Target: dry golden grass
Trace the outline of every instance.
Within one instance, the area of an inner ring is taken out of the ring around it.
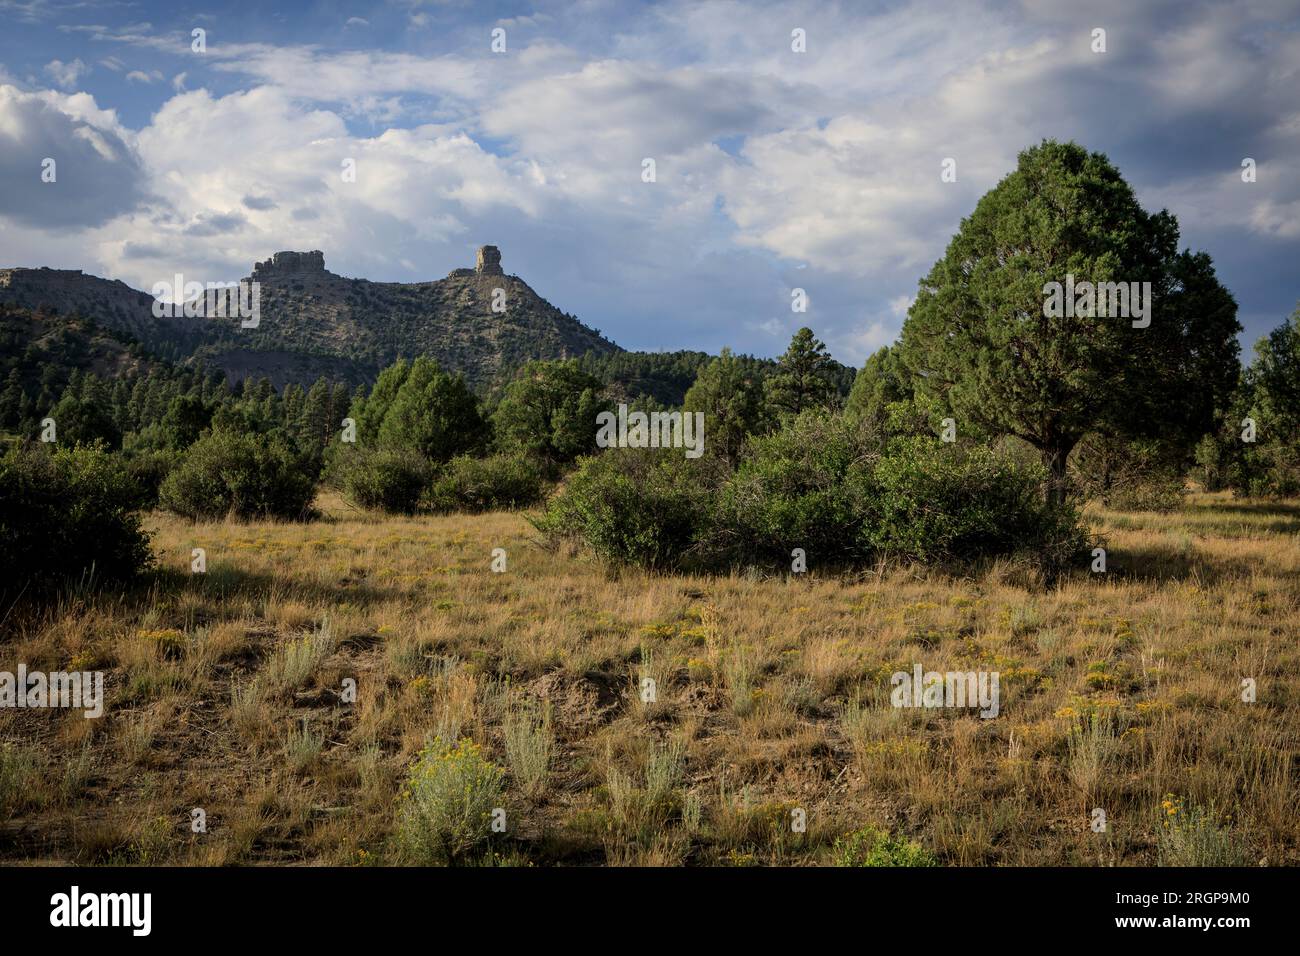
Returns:
[[[162,572],[147,589],[71,602],[46,614],[10,617],[0,650],[0,668],[104,669],[106,716],[89,722],[77,712],[0,710],[0,855],[7,860],[200,863],[362,863],[391,861],[397,801],[406,769],[429,738],[471,737],[506,774],[507,831],[493,838],[493,863],[773,864],[833,862],[835,839],[867,825],[914,840],[942,863],[1136,865],[1168,861],[1300,863],[1295,793],[1300,742],[1300,507],[1198,496],[1173,515],[1088,512],[1110,551],[1106,578],[1080,573],[1050,591],[1024,585],[1034,574],[1007,562],[963,577],[908,567],[857,576],[681,577],[610,571],[582,554],[543,551],[520,514],[407,519],[366,517],[327,496],[324,520],[311,524],[191,524],[160,514],[151,519]],[[929,670],[998,670],[1002,713],[986,721],[969,711],[892,709],[888,676],[919,661]],[[191,547],[207,549],[207,575],[188,574]],[[491,573],[491,550],[507,549],[508,571]],[[1258,700],[1241,701],[1244,677],[1257,681]],[[207,833],[191,831],[192,809],[206,812]],[[1094,807],[1106,812],[1106,833],[1090,828]]]

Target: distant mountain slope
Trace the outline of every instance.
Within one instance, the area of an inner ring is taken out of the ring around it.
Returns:
[[[81,270],[65,270],[41,268],[0,268],[0,305],[68,316],[77,315],[91,319],[102,328],[123,334],[170,358],[177,359],[187,357],[215,332],[194,320],[157,318],[152,314],[153,296],[134,289],[122,282],[84,274]]]
[[[346,278],[327,271],[321,252],[282,252],[256,265],[249,279],[260,283],[261,321],[256,329],[236,329],[236,319],[225,323],[232,333],[200,352],[208,362],[228,370],[235,377],[266,375],[279,386],[285,380],[307,381],[322,375],[350,381],[370,381],[378,371],[402,356],[431,355],[446,368],[463,373],[470,383],[482,387],[530,358],[573,358],[587,353],[610,354],[620,348],[542,298],[519,277],[503,273],[496,247],[481,247],[476,269],[457,269],[443,279],[420,283],[382,283]],[[494,299],[502,311],[493,311]]]
[[[266,376],[278,387],[290,382],[309,384],[322,376],[351,383],[372,382],[379,370],[402,356],[431,355],[449,370],[462,372],[471,384],[483,388],[531,358],[555,359],[622,352],[618,346],[543,299],[519,277],[503,273],[497,248],[484,246],[475,269],[457,269],[443,279],[419,283],[380,283],[340,276],[325,270],[322,252],[281,252],[255,265],[250,279],[260,284],[260,321],[256,328],[241,328],[239,318],[154,318],[152,297],[122,284],[62,269],[0,269],[0,303],[86,315],[105,327],[127,333],[163,355],[192,357],[226,372],[232,380]]]
[[[307,386],[322,377],[352,385],[372,383],[380,370],[400,357],[433,356],[447,370],[461,373],[480,394],[496,396],[517,367],[532,359],[581,358],[585,368],[610,384],[611,394],[622,401],[645,397],[666,405],[679,405],[698,372],[712,357],[700,351],[657,353],[628,352],[542,298],[519,277],[504,274],[496,247],[480,247],[476,268],[457,269],[443,279],[419,283],[383,283],[345,277],[326,271],[322,252],[281,252],[255,265],[249,280],[259,283],[260,320],[256,328],[242,328],[239,318],[155,318],[152,296],[125,285],[72,270],[0,268],[0,305],[86,317],[105,329],[135,340],[160,358],[222,370],[231,381],[268,378],[278,389],[291,382]],[[855,370],[835,362],[835,380],[841,396],[847,395]],[[776,363],[753,358],[755,373],[764,377]],[[494,297],[504,304],[504,311],[492,311]]]
[[[94,374],[105,380],[145,372],[159,362],[128,337],[120,332],[103,329],[85,318],[44,313],[7,305],[0,305],[0,378],[6,377],[10,370],[17,369],[23,378],[22,384],[34,388],[40,384],[34,372],[44,366],[53,365],[61,370],[63,379],[73,370]]]
[[[116,388],[146,377],[199,379],[201,369],[182,369],[153,354],[124,332],[103,328],[87,318],[0,304],[0,431],[19,432],[30,437],[36,433],[36,421],[48,414],[73,381],[92,375]]]

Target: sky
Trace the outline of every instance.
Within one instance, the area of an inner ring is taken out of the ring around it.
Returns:
[[[276,251],[321,249],[331,272],[380,281],[426,281],[473,264],[476,246],[497,244],[505,270],[627,349],[781,353],[798,327],[808,325],[850,366],[895,339],[918,285],[981,196],[1014,168],[1018,152],[1046,138],[1074,141],[1111,157],[1149,211],[1167,207],[1180,221],[1183,247],[1208,251],[1240,307],[1244,349],[1282,322],[1300,301],[1300,0],[931,2],[544,2],[226,3],[0,0],[0,265],[75,267],[147,290],[178,272],[199,282],[237,280]],[[792,289],[804,289],[807,312],[792,312]],[[1242,181],[1244,159],[1254,159],[1255,182]],[[55,159],[53,183],[42,180],[45,158]],[[946,159],[955,160],[955,182],[942,176]]]

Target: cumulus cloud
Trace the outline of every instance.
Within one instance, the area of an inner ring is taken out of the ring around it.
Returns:
[[[492,55],[485,26],[455,10],[411,12],[411,26],[440,25],[402,49],[332,49],[324,44],[245,42],[247,37],[223,36],[200,61],[160,62],[160,72],[127,74],[166,97],[165,69],[175,90],[136,133],[85,98],[13,91],[0,101],[4,180],[39,176],[39,157],[70,144],[95,161],[87,182],[104,191],[82,216],[92,224],[79,239],[88,264],[138,284],[180,268],[244,275],[253,260],[283,248],[322,248],[332,269],[382,279],[421,279],[470,263],[474,245],[495,241],[514,270],[556,303],[632,347],[719,347],[778,354],[798,325],[810,324],[843,361],[858,362],[897,334],[921,277],[979,198],[1014,167],[1018,151],[1047,137],[1073,140],[1108,153],[1150,208],[1173,210],[1183,226],[1185,244],[1209,249],[1247,314],[1276,321],[1290,309],[1283,269],[1259,265],[1293,260],[1300,249],[1300,29],[1287,2],[1213,5],[1106,0],[1083,11],[1067,0],[953,6],[936,0],[911,0],[878,9],[820,2],[762,9],[746,2],[684,0],[632,8],[591,3],[504,22],[510,31],[509,53]],[[180,33],[159,34],[148,23],[68,28],[68,33],[182,59],[189,39]],[[0,216],[56,224],[40,191],[4,191]],[[46,71],[56,86],[74,87],[86,74],[74,63]],[[791,314],[790,289],[799,285],[810,294],[808,314]],[[1107,53],[1090,46],[1092,28],[1107,28]],[[1249,184],[1240,177],[1244,157],[1255,159],[1258,178]],[[805,53],[791,50],[791,29],[804,30]],[[655,182],[642,181],[644,159],[655,159]],[[942,162],[954,160],[957,180],[941,180]],[[356,163],[353,183],[339,175],[345,159]]]
[[[138,137],[140,151],[147,156],[158,201],[104,228],[97,237],[101,255],[113,272],[139,284],[176,268],[228,279],[246,274],[253,262],[283,248],[325,248],[330,268],[371,277],[393,277],[393,249],[421,249],[427,279],[463,263],[479,240],[470,222],[477,218],[526,219],[539,216],[542,206],[533,183],[510,163],[486,152],[466,134],[436,126],[388,130],[374,137],[352,135],[340,115],[329,110],[303,110],[284,91],[263,87],[219,98],[202,89],[171,98]],[[221,150],[193,151],[195,142],[222,143]],[[356,172],[354,182],[342,176],[346,160]]]
[[[88,94],[66,95],[49,91],[28,94],[8,84],[0,87],[0,181],[6,184],[0,192],[0,216],[30,227],[60,230],[96,226],[138,206],[146,198],[146,173],[132,142],[133,136],[119,124],[113,111],[101,110]]]
[[[44,66],[44,71],[60,89],[73,90],[81,78],[89,71],[89,67],[78,58],[67,63],[57,59],[52,60]]]
[[[777,126],[772,103],[781,101],[779,80],[720,75],[691,67],[668,71],[646,65],[615,61],[591,62],[574,72],[545,76],[517,84],[486,105],[481,118],[487,133],[512,138],[524,152],[541,157],[585,156],[590,166],[619,162],[637,169],[643,157],[675,155],[724,137],[759,132]]]

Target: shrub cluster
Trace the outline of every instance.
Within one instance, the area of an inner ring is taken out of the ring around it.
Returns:
[[[933,867],[939,865],[935,857],[919,844],[904,837],[897,837],[872,827],[866,827],[836,840],[834,846],[836,865],[847,867]]]
[[[1128,511],[1172,511],[1182,504],[1185,493],[1185,460],[1182,449],[1167,442],[1154,441],[1120,440],[1113,437],[1094,434],[1084,437],[1070,457],[1070,479],[1072,487],[1084,498],[1097,500],[1111,508]]]
[[[310,517],[315,491],[315,477],[289,446],[276,437],[253,433],[247,435],[217,427],[192,445],[181,462],[162,482],[159,497],[161,506],[193,520],[224,518],[228,515],[243,519],[272,518],[295,520]]]
[[[545,512],[533,522],[549,538],[578,537],[606,560],[659,569],[679,568],[698,561],[700,545],[707,540],[714,490],[707,481],[701,481],[678,450],[621,448],[582,459],[578,468],[569,478],[563,491],[550,501]],[[697,459],[702,471],[708,459]]]
[[[543,499],[548,485],[548,470],[543,462],[527,455],[499,453],[483,458],[462,454],[440,465],[413,451],[388,447],[352,449],[336,458],[330,477],[349,501],[361,508],[396,514],[471,512],[520,508],[534,505]]]
[[[356,449],[337,460],[336,480],[347,498],[359,507],[399,514],[414,514],[434,472],[434,467],[430,461],[414,451],[388,448]]]
[[[714,554],[733,563],[755,560],[789,563],[792,548],[799,547],[815,560],[837,562],[855,559],[860,549],[860,530],[871,493],[873,465],[879,460],[879,445],[847,418],[818,412],[805,412],[771,434],[751,439],[737,470],[721,487],[710,537]]]
[[[849,419],[814,410],[788,420],[774,434],[752,439],[736,472],[720,472],[704,458],[693,462],[672,451],[613,450],[585,460],[535,524],[551,538],[576,537],[607,560],[661,569],[722,568],[761,563],[788,567],[793,548],[803,548],[809,560],[825,565],[862,564],[885,556],[928,561],[960,561],[1029,552],[1048,569],[1062,566],[1080,553],[1085,541],[1072,508],[1047,503],[1042,468],[1003,448],[942,443],[934,439],[900,436],[888,441]]]
[[[93,572],[96,579],[129,580],[149,568],[153,561],[148,538],[137,513],[138,488],[122,467],[120,459],[100,447],[61,448],[52,452],[48,446],[15,446],[0,457],[0,581],[6,590],[40,593]]]
[[[429,489],[425,502],[429,510],[442,513],[456,511],[475,512],[526,507],[537,503],[543,498],[547,484],[545,470],[538,460],[524,455],[504,453],[482,458],[465,455],[454,458],[443,468]]]
[[[863,550],[920,561],[964,559],[1031,552],[1051,568],[1064,565],[1082,549],[1085,542],[1073,508],[1046,503],[1043,491],[1046,475],[1038,464],[1031,464],[1007,449],[982,445],[944,445],[923,439],[912,438],[895,443],[873,471],[873,494],[862,525]]]

